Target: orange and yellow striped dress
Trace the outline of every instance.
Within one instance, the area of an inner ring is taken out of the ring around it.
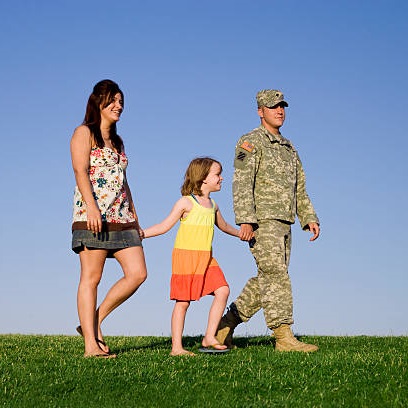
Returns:
[[[193,208],[185,218],[181,219],[179,229],[176,236],[172,257],[172,273],[170,289],[170,299],[175,300],[186,301],[197,300],[206,295],[211,294],[217,289],[222,286],[228,286],[223,273],[217,262],[212,256],[212,242],[214,233],[215,213],[216,206],[214,200],[211,200],[213,205],[212,208],[207,208],[200,205],[193,196],[187,196],[193,204]]]

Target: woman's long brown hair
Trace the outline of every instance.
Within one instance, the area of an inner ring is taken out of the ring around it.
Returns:
[[[117,83],[108,79],[106,79],[99,82],[94,86],[93,91],[89,97],[83,124],[89,128],[95,144],[98,148],[103,148],[105,144],[100,130],[101,120],[101,109],[105,108],[114,100],[114,96],[119,92],[124,101],[124,96]],[[123,148],[123,142],[120,136],[117,134],[116,123],[110,128],[110,137],[112,144],[116,151],[120,153]]]

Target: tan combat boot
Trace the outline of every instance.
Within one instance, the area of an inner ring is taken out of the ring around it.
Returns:
[[[286,324],[282,324],[273,330],[276,339],[275,350],[278,351],[287,351],[310,352],[314,352],[318,350],[318,347],[314,345],[301,342],[295,338],[290,328],[290,325]]]
[[[225,344],[228,348],[232,348],[236,347],[232,344],[234,330],[238,324],[242,322],[238,315],[235,304],[231,304],[231,305],[226,314],[222,317],[218,327],[218,329],[215,337],[220,344]]]

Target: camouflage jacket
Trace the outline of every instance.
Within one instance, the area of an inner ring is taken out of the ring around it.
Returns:
[[[276,219],[293,223],[297,214],[302,228],[306,228],[308,223],[313,222],[320,223],[306,191],[306,183],[304,171],[298,154],[290,141],[280,136],[270,134],[264,127],[260,126],[249,133],[241,137],[236,146],[234,165],[235,169],[233,181],[233,197],[236,224],[247,223],[256,224],[259,220]]]

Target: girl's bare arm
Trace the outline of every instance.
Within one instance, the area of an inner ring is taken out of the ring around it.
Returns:
[[[238,229],[227,223],[223,217],[219,208],[220,207],[217,207],[215,223],[218,228],[222,231],[230,235],[237,237],[239,237],[241,240],[248,241],[253,237],[253,233],[251,234],[242,234],[240,229]]]
[[[191,211],[192,203],[185,197],[181,197],[175,204],[172,209],[170,213],[163,221],[148,228],[144,229],[144,237],[147,238],[155,236],[161,235],[169,231],[176,223],[179,220],[189,212]]]

